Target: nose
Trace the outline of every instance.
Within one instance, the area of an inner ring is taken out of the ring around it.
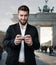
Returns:
[[[25,16],[23,16],[22,19],[25,19]]]

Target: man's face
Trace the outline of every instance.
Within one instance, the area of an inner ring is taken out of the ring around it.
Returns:
[[[25,11],[19,10],[18,16],[19,22],[22,24],[20,25],[25,25],[27,23],[29,14],[27,13],[29,12]]]

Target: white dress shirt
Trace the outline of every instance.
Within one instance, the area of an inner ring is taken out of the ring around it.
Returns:
[[[19,57],[19,62],[25,62],[24,51],[24,40],[22,40],[21,45],[21,47]],[[27,24],[22,28],[20,24],[21,35],[24,36],[25,34],[25,32]]]

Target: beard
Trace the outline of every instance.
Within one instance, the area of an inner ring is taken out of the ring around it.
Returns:
[[[19,20],[19,21],[21,25],[25,25],[26,24],[28,20],[24,21],[26,22],[21,22],[21,20]]]

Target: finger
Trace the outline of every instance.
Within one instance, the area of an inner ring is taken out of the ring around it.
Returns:
[[[25,43],[29,43],[29,41],[25,41]]]
[[[26,36],[30,36],[28,33]]]
[[[25,42],[28,43],[30,41],[27,39],[25,39]]]
[[[22,37],[16,37],[17,40],[22,40]]]
[[[20,40],[16,40],[16,43],[20,43],[22,41]]]
[[[22,39],[23,40],[26,38],[23,36]]]
[[[17,38],[21,37],[21,35],[16,35]]]
[[[25,35],[25,37],[29,37],[28,38],[32,36],[28,35]]]
[[[20,38],[16,38],[16,40],[23,40]]]
[[[26,37],[25,40],[26,38],[26,40],[30,38]]]

